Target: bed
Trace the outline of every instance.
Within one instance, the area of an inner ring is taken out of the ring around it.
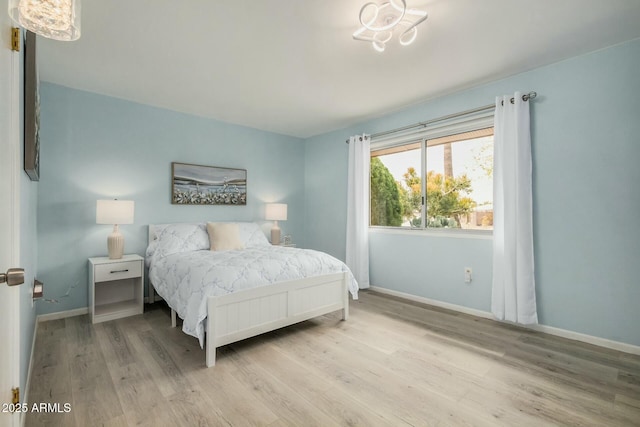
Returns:
[[[146,263],[149,268],[149,301],[154,302],[156,293],[164,299],[171,309],[172,326],[176,327],[176,315],[183,319],[182,331],[199,339],[201,347],[205,347],[207,368],[215,365],[216,348],[228,344],[332,312],[342,310],[342,320],[347,320],[349,313],[349,293],[357,300],[358,286],[347,266],[329,255],[318,251],[270,245],[258,224],[237,222],[238,237],[243,249],[212,251],[206,223],[186,223],[149,225],[149,245],[147,249]]]

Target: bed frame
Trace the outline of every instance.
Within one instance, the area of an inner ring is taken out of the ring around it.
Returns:
[[[205,342],[207,367],[215,366],[216,348],[228,344],[342,309],[342,320],[347,320],[349,315],[349,274],[344,272],[282,282],[241,291],[221,296],[209,297],[207,303],[206,335]],[[149,280],[149,302],[155,302],[155,289]],[[156,239],[154,225],[149,225],[149,243]],[[172,327],[176,326],[176,313],[171,307],[171,319]]]

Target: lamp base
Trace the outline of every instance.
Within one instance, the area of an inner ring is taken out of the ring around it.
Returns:
[[[278,226],[276,221],[274,226],[272,227],[271,232],[271,244],[274,245],[280,245],[281,234],[281,230]]]
[[[113,232],[109,235],[107,240],[108,248],[108,253],[109,259],[120,259],[123,257],[124,249],[124,236],[119,232],[118,225],[114,225]]]

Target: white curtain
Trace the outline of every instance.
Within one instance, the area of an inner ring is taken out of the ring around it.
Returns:
[[[517,92],[512,96],[496,97],[494,137],[494,210],[493,257],[492,312],[497,319],[526,324],[538,323],[536,306],[535,289],[532,219],[532,166],[530,128],[529,101],[523,101],[521,93]]]
[[[370,137],[367,135],[351,136],[349,143],[348,191],[347,214],[346,243],[346,264],[351,270],[361,289],[369,288],[369,254],[368,231],[370,196]]]

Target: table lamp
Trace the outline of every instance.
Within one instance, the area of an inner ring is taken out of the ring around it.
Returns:
[[[271,230],[271,243],[274,245],[280,245],[280,240],[281,230],[278,225],[278,220],[287,220],[287,204],[270,203],[272,204],[266,204],[265,215],[265,220],[273,220],[274,224]]]
[[[134,202],[125,200],[98,200],[96,210],[96,224],[114,224],[113,232],[108,236],[107,242],[108,246],[108,254],[110,259],[118,259],[122,258],[124,251],[124,237],[120,232],[118,226],[124,224],[132,224],[134,217]]]

